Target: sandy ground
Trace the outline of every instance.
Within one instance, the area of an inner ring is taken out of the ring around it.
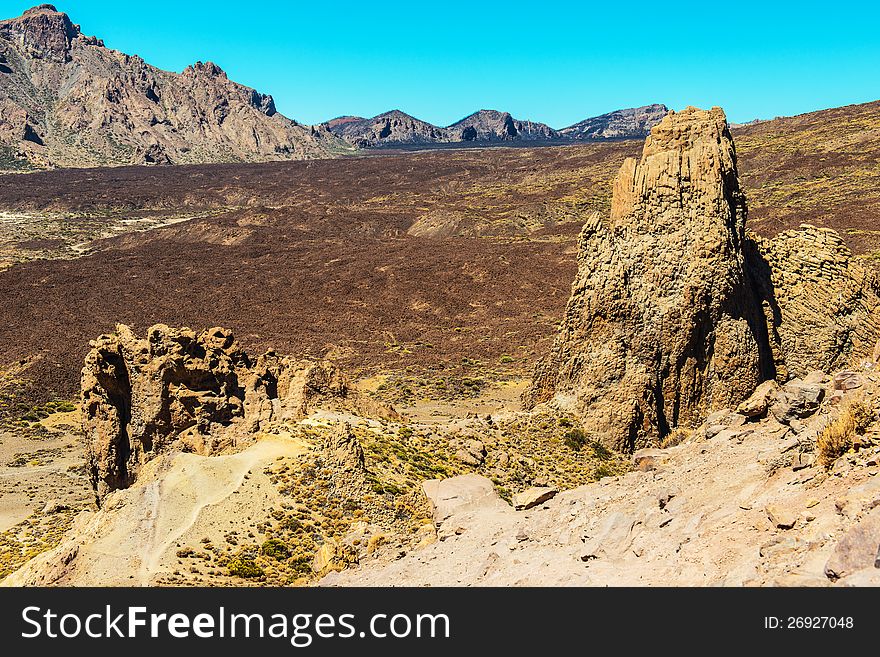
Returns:
[[[287,437],[265,436],[251,447],[237,454],[209,457],[178,453],[158,457],[146,467],[139,481],[133,487],[111,494],[100,511],[80,514],[69,537],[55,549],[45,553],[2,582],[6,586],[33,584],[118,586],[156,584],[178,567],[177,550],[183,546],[222,542],[223,536],[231,531],[256,531],[256,525],[264,519],[277,501],[273,487],[262,470],[279,458],[296,456],[305,446]]]
[[[75,428],[79,421],[79,414],[75,411],[70,413],[58,413],[50,416],[40,423],[50,431],[47,438],[35,439],[15,432],[0,432],[0,532],[4,532],[43,508],[50,500],[66,506],[79,508],[89,505],[93,499],[92,491],[83,471],[84,453],[82,441]]]

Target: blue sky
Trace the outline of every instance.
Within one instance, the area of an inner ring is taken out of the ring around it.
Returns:
[[[108,46],[138,56],[161,68],[176,71],[197,60],[214,60],[232,79],[272,94],[281,113],[311,124],[343,114],[371,116],[394,107],[444,126],[478,109],[494,108],[559,127],[614,109],[660,102],[672,107],[722,105],[733,122],[787,115],[880,98],[880,3],[832,2],[676,2],[669,0],[610,2],[436,2],[432,3],[316,2],[100,2],[89,0],[59,0],[55,3],[88,33],[102,37]],[[36,3],[0,0],[0,17],[14,16]]]

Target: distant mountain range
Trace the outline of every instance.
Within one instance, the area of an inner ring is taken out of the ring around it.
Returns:
[[[369,118],[350,116],[339,117],[320,125],[357,148],[372,148],[427,145],[448,143],[547,142],[594,141],[613,139],[643,139],[668,112],[666,105],[654,104],[642,107],[620,110],[581,121],[558,131],[543,123],[516,119],[508,113],[495,110],[480,110],[449,126],[440,127],[418,119],[399,110],[394,110]]]
[[[100,39],[84,35],[68,16],[46,3],[25,11],[21,17],[0,21],[0,170],[58,167],[292,160],[332,157],[362,149],[389,147],[429,147],[439,144],[468,144],[563,143],[580,140],[643,138],[668,111],[663,104],[616,111],[558,130],[541,123],[516,119],[506,112],[482,109],[447,127],[438,127],[395,109],[372,118],[344,116],[317,126],[304,126],[278,113],[272,97],[232,81],[213,63],[197,62],[179,74],[154,68],[141,58],[106,48]]]

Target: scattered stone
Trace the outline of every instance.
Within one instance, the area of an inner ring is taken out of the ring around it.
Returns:
[[[661,510],[666,508],[670,501],[680,493],[680,490],[677,488],[668,488],[663,490],[659,493],[657,498],[659,507]]]
[[[857,372],[851,371],[842,371],[834,375],[833,380],[833,389],[840,391],[846,391],[856,389],[862,386],[861,376]]]
[[[61,503],[57,500],[53,499],[46,503],[41,512],[43,514],[47,515],[57,513],[62,511],[69,510],[69,506]]]
[[[456,458],[463,463],[476,467],[481,465],[485,462],[487,451],[483,442],[476,439],[460,439],[455,441],[451,441],[451,447],[457,448],[455,454]]]
[[[880,481],[874,478],[849,489],[846,494],[835,501],[835,508],[838,513],[850,518],[856,518],[865,512],[880,506]]]
[[[533,487],[512,496],[512,501],[513,505],[516,510],[527,510],[545,502],[553,498],[558,493],[558,489],[554,487]]]
[[[737,408],[737,413],[748,418],[755,418],[764,416],[767,412],[770,404],[776,395],[779,389],[778,384],[773,380],[767,380],[758,386],[754,392],[743,402]]]
[[[798,517],[797,513],[786,507],[775,504],[770,504],[765,507],[765,511],[768,517],[775,527],[782,529],[791,529],[796,524]]]
[[[810,467],[814,464],[815,458],[813,454],[798,452],[794,457],[792,463],[792,471],[798,471]]]

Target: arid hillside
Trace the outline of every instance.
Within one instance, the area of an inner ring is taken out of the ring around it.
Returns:
[[[556,329],[575,274],[575,239],[587,216],[610,208],[611,180],[625,157],[639,153],[641,142],[618,142],[554,148],[438,151],[332,161],[55,171],[0,179],[0,363],[24,383],[16,398],[73,396],[88,341],[122,320],[141,330],[156,322],[197,327],[224,325],[232,328],[249,349],[274,347],[288,354],[334,354],[353,372],[404,371],[415,377],[431,372],[529,371]],[[880,206],[880,102],[763,123],[735,130],[740,172],[750,211],[747,228],[768,236],[806,221],[838,229],[855,253],[871,259],[880,247],[873,228]]]
[[[174,164],[198,162],[244,162],[324,158],[352,149],[325,129],[303,126],[277,112],[273,98],[233,81],[214,63],[195,62],[180,74],[156,69],[141,58],[107,48],[101,39],[84,35],[65,13],[46,3],[28,10],[19,17],[0,21],[0,171],[79,166],[108,166],[126,164]]]

